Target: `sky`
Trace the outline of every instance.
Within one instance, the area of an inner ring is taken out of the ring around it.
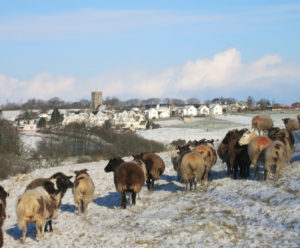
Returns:
[[[83,99],[90,99],[91,91],[103,91],[103,97],[117,97],[122,100],[133,98],[145,99],[150,97],[187,99],[193,97],[203,101],[219,97],[232,97],[238,100],[246,100],[250,95],[256,100],[265,99],[284,104],[290,104],[300,100],[300,1],[255,0],[249,1],[188,1],[177,0],[143,1],[84,1],[74,0],[70,1],[0,0],[0,105],[10,102],[23,103],[32,98],[47,100],[53,97],[58,97],[66,101],[75,101]]]

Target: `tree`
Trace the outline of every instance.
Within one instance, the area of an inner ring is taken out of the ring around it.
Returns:
[[[111,106],[118,106],[120,102],[118,98],[116,97],[111,97],[113,98],[109,97],[106,97],[105,102],[104,100],[104,104]]]
[[[200,101],[196,98],[189,98],[186,100],[187,104],[192,105],[199,105],[200,103]]]
[[[37,125],[38,128],[41,128],[46,127],[46,119],[43,117],[41,117],[38,122]]]
[[[252,96],[248,96],[247,100],[247,104],[248,108],[252,108],[254,105],[254,100]]]
[[[52,113],[51,116],[50,122],[53,124],[56,124],[63,121],[63,114],[60,114],[59,110],[56,108],[55,108]]]
[[[269,100],[266,99],[262,99],[258,101],[257,104],[259,104],[261,109],[266,109],[271,106],[271,104]]]

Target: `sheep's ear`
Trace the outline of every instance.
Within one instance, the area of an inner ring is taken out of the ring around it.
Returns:
[[[74,176],[67,176],[68,179],[70,179]]]

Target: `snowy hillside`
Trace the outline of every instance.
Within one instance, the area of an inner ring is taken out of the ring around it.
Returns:
[[[184,193],[184,185],[176,181],[176,174],[173,169],[170,158],[171,151],[160,154],[166,164],[166,170],[160,180],[156,183],[154,192],[150,192],[144,187],[136,206],[129,205],[126,210],[120,209],[120,197],[114,188],[113,175],[103,172],[107,161],[102,161],[83,164],[70,164],[60,167],[45,169],[40,169],[25,175],[21,175],[2,181],[1,185],[11,194],[7,199],[7,218],[3,225],[4,239],[4,247],[139,247],[291,247],[300,247],[300,160],[288,165],[279,181],[269,183],[254,180],[252,168],[249,180],[234,180],[226,175],[226,166],[218,159],[216,165],[212,168],[211,179],[208,185],[199,187],[197,191]],[[63,199],[63,205],[58,216],[53,222],[53,233],[46,233],[41,241],[35,241],[35,225],[30,225],[27,235],[26,244],[22,245],[20,241],[22,233],[16,226],[15,204],[17,196],[23,192],[27,184],[37,177],[48,177],[60,170],[68,175],[72,175],[74,170],[88,168],[90,174],[95,183],[95,201],[89,205],[87,216],[83,217],[78,216],[70,189]],[[217,128],[211,128],[212,123],[204,128],[192,126],[184,128],[180,127],[181,123],[168,123],[165,127],[140,133],[145,137],[168,142],[178,138],[187,139],[213,138],[221,140],[229,128],[250,127],[244,119],[225,117]]]

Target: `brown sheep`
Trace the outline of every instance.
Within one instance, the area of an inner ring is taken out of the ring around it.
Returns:
[[[181,162],[181,160],[184,154],[188,152],[191,152],[191,149],[189,148],[189,144],[181,146],[178,146],[175,148],[179,150],[174,152],[173,151],[171,158],[171,159],[173,166],[174,169],[177,173],[177,180],[181,182],[182,182],[181,174],[180,170],[181,170],[180,166]]]
[[[18,197],[16,207],[16,211],[18,222],[18,226],[23,232],[22,242],[24,243],[26,238],[27,227],[27,223],[35,223],[36,226],[37,236],[38,239],[42,238],[45,229],[46,221],[54,218],[57,214],[59,207],[61,196],[61,191],[56,184],[55,179],[50,179],[52,180],[45,181],[41,187],[37,187],[31,190],[26,191]]]
[[[300,115],[297,115],[297,118],[300,123]]]
[[[225,136],[221,144],[227,145],[227,149],[226,152],[227,156],[227,160],[226,162],[230,169],[229,170],[231,173],[233,169],[235,179],[237,176],[238,168],[240,168],[240,176],[244,178],[249,176],[249,167],[251,163],[247,150],[247,145],[241,146],[240,146],[238,142],[239,140],[242,136],[248,129],[244,128],[245,129],[238,130],[236,129],[228,131],[228,132]]]
[[[185,188],[185,192],[187,192],[188,188],[188,184],[190,181],[190,190],[192,190],[192,186],[194,183],[194,190],[196,190],[197,182],[199,181],[201,185],[202,176],[203,178],[205,171],[205,162],[201,154],[195,151],[191,151],[184,154],[181,160],[180,165],[180,174],[186,185]]]
[[[58,187],[59,187],[61,191],[60,198],[59,209],[61,206],[61,201],[65,194],[68,188],[72,188],[73,187],[73,183],[69,180],[74,176],[67,176],[63,173],[61,172],[57,172],[50,177],[48,178],[37,178],[27,185],[25,191],[27,191],[38,187],[43,186],[44,183],[49,180],[55,179]],[[46,225],[45,227],[45,231],[48,231],[47,227],[48,227],[49,224],[49,230],[51,232],[53,231],[52,224],[52,220],[49,220]]]
[[[260,134],[262,130],[265,133],[267,133],[268,129],[272,128],[273,126],[273,122],[270,116],[254,116],[252,120],[252,125],[253,133],[256,130],[258,130],[259,134]]]
[[[208,143],[204,143],[201,145],[197,145],[194,150],[195,151],[200,153],[205,162],[205,169],[204,180],[206,184],[208,182],[208,178],[210,171],[210,170],[217,160],[217,155],[215,150],[212,146],[211,143],[207,144]]]
[[[6,199],[9,195],[4,189],[1,185],[0,188],[0,247],[2,247],[4,243],[3,236],[3,232],[2,227],[4,222],[6,218]]]
[[[148,190],[154,190],[154,181],[159,179],[160,177],[163,173],[165,169],[165,164],[161,157],[156,154],[152,153],[142,153],[139,155],[133,155],[134,159],[137,159],[143,161],[146,166],[147,174],[147,179],[146,181]]]
[[[141,167],[134,162],[124,162],[124,160],[120,158],[114,158],[110,159],[104,170],[108,173],[109,172],[114,172],[114,182],[117,192],[119,192],[121,196],[121,207],[125,209],[126,207],[126,192],[131,192],[132,204],[135,205],[136,201],[136,194],[140,192],[145,181],[144,173]]]
[[[232,171],[229,164],[228,148],[228,144],[224,144],[223,141],[218,145],[217,152],[217,153],[222,162],[222,163],[226,163],[227,169],[227,175],[229,175]]]
[[[88,205],[89,203],[93,201],[94,197],[94,193],[95,187],[93,181],[87,172],[87,169],[82,169],[84,170],[74,171],[75,175],[76,174],[75,178],[73,191],[74,197],[74,202],[77,204],[78,208],[78,215],[81,215],[81,210],[83,209],[84,216],[85,214],[86,216]]]
[[[260,136],[253,132],[249,131],[248,131],[243,134],[239,141],[239,145],[243,146],[244,145],[248,145],[247,149],[251,162],[252,163],[254,167],[255,175],[256,179],[259,179],[258,168],[258,160],[261,159],[261,155],[264,150],[272,141],[272,140],[264,136]]]
[[[291,131],[295,130],[299,130],[300,128],[300,122],[298,120],[294,120],[289,118],[285,118],[283,119],[282,119],[287,130]]]
[[[265,180],[269,181],[272,166],[276,166],[275,179],[276,180],[277,180],[282,170],[286,165],[288,160],[286,146],[280,141],[276,140],[271,143],[266,149],[264,155],[265,159],[265,163],[264,167],[265,169]]]

